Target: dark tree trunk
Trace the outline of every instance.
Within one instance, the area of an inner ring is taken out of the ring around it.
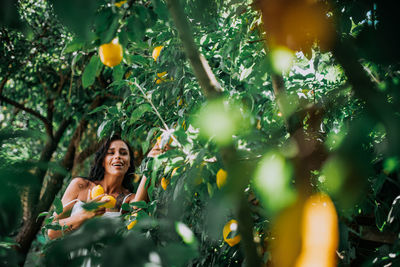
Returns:
[[[55,173],[44,186],[45,188],[43,193],[40,199],[38,199],[36,207],[33,207],[16,238],[18,245],[16,248],[20,255],[19,261],[19,265],[23,266],[32,243],[40,229],[44,220],[44,217],[36,218],[40,213],[49,210],[56,195],[61,188],[65,177],[63,174]],[[76,149],[80,142],[83,134],[87,126],[88,122],[87,118],[84,117],[80,122],[73,135],[70,141],[65,155],[61,164],[62,167],[69,171],[73,168]],[[89,110],[96,108],[104,102],[105,98],[96,98],[93,102]],[[61,137],[62,133],[58,131],[59,137]],[[64,130],[65,132],[66,126]]]

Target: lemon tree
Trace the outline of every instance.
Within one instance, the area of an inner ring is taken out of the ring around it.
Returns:
[[[399,166],[398,137],[399,41],[394,35],[397,15],[395,5],[389,1],[262,1],[160,1],[113,1],[103,0],[41,1],[21,0],[17,7],[4,0],[0,8],[8,13],[0,16],[0,125],[0,178],[5,186],[1,190],[0,265],[20,265],[34,263],[51,266],[72,264],[70,256],[84,247],[91,252],[80,258],[105,265],[122,265],[213,266],[266,265],[278,261],[282,266],[333,265],[398,265],[398,178]],[[123,214],[119,220],[96,218],[82,225],[81,229],[54,242],[47,240],[46,229],[63,229],[53,222],[51,204],[57,214],[63,212],[60,197],[73,176],[87,176],[92,154],[99,140],[117,132],[133,146],[137,168],[132,183],[136,189],[143,174],[148,178],[148,201],[122,205]],[[149,151],[157,143],[165,152],[153,158],[147,158]],[[325,226],[323,233],[316,232],[316,221]],[[327,242],[323,244],[313,242],[316,235]],[[7,14],[21,19],[19,24]]]

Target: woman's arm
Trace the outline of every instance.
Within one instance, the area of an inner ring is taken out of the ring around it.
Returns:
[[[147,187],[145,186],[146,184],[147,179],[144,175],[140,183],[135,196],[130,202],[135,202],[143,200],[147,201],[148,200]]]
[[[76,202],[73,202],[73,200],[77,200],[80,192],[84,190],[87,191],[88,181],[82,178],[74,178],[69,185],[66,190],[62,199],[62,202],[64,206],[63,212],[60,214],[55,216],[55,220],[57,220],[61,226],[67,226],[66,230],[64,232],[72,231],[80,227],[83,222],[97,215],[101,215],[105,212],[105,208],[94,211],[88,211],[83,209],[75,214],[71,216],[67,217],[67,215],[71,210]],[[48,233],[49,239],[54,239],[59,237],[63,235],[63,230],[55,230],[49,229]]]
[[[145,184],[146,186],[147,177],[143,176],[143,177],[136,192],[136,195],[128,202],[130,203],[139,201],[144,200],[144,201],[148,201],[148,192],[147,194],[148,185],[146,188]],[[152,149],[148,154],[148,157],[155,157],[160,154],[164,152],[160,147],[159,144],[159,142],[157,142]],[[166,150],[167,150],[170,148],[168,147]]]

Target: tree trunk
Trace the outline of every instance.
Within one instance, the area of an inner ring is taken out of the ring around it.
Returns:
[[[53,201],[55,196],[61,188],[63,180],[65,176],[56,172],[49,180],[45,186],[44,194],[37,204],[37,207],[32,209],[28,214],[29,214],[16,238],[16,241],[19,245],[16,250],[20,253],[19,265],[23,266],[32,243],[33,242],[43,223],[44,217],[36,218],[41,212],[48,211]],[[73,164],[73,160],[75,156],[75,147],[76,139],[81,137],[78,135],[72,138],[69,144],[67,152],[65,156],[61,165],[66,169],[69,170],[71,169]]]
[[[45,186],[44,192],[37,203],[36,208],[33,208],[17,236],[15,241],[19,244],[16,248],[20,254],[19,265],[23,266],[32,243],[40,229],[44,220],[44,217],[36,218],[40,213],[49,210],[56,195],[61,188],[65,177],[63,174],[55,173],[44,186]],[[76,149],[80,143],[83,133],[87,126],[88,120],[84,117],[80,122],[73,135],[70,141],[65,155],[61,164],[62,167],[69,171],[73,168]],[[90,111],[103,103],[105,99],[97,97],[93,102],[89,109]]]

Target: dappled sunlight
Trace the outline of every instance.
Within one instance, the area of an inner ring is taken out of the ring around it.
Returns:
[[[274,71],[278,73],[285,73],[289,71],[293,65],[294,57],[294,52],[289,49],[282,46],[280,47],[274,47],[271,51],[271,59]]]
[[[292,169],[290,165],[283,156],[276,152],[272,152],[272,151],[263,156],[255,173],[255,176],[253,182],[256,192],[258,193],[263,204],[267,210],[273,213],[277,212],[288,205],[293,202],[295,198],[295,194],[292,187],[291,182]]]
[[[245,134],[248,129],[249,121],[244,118],[243,107],[237,103],[221,99],[216,99],[203,106],[197,115],[196,124],[200,129],[200,134],[207,138],[212,138],[217,143],[221,145],[227,145],[233,142],[233,135],[241,134],[241,135]]]

